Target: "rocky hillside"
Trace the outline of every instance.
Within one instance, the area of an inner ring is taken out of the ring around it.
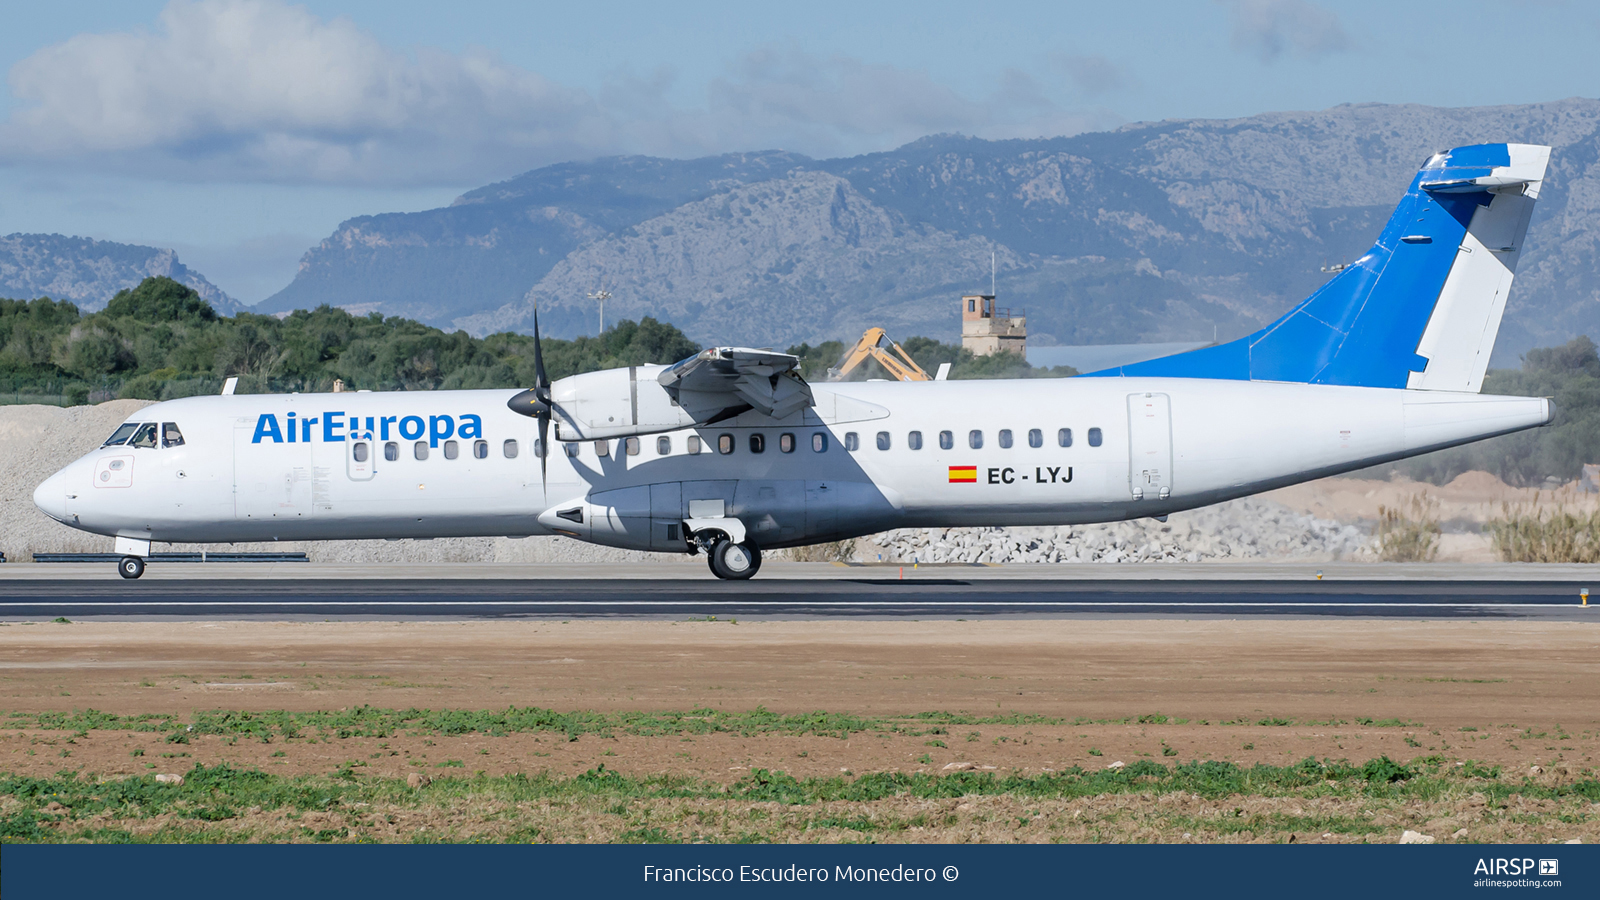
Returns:
[[[295,282],[261,306],[269,312],[327,302],[357,310],[380,309],[479,332],[529,328],[535,303],[554,334],[592,331],[596,312],[584,294],[602,285],[613,291],[607,317],[663,316],[699,340],[775,345],[849,335],[865,323],[886,324],[898,335],[954,333],[957,293],[987,286],[990,251],[998,262],[1002,303],[1027,308],[1032,333],[1040,344],[1176,340],[1237,336],[1278,314],[1322,283],[1321,265],[1354,259],[1369,244],[1417,167],[1432,151],[1460,144],[1507,140],[1549,143],[1556,149],[1495,362],[1513,364],[1518,351],[1600,329],[1600,273],[1593,222],[1600,197],[1600,100],[1572,99],[1545,104],[1458,109],[1368,104],[1228,120],[1165,121],[1067,138],[1000,141],[936,135],[892,151],[848,159],[814,160],[778,151],[678,161],[632,157],[551,166],[468,194],[446,209],[353,219],[306,255]]]
[[[228,316],[245,308],[198,273],[182,264],[173,250],[56,235],[18,234],[0,237],[0,296],[12,299],[33,299],[46,296],[58,300],[70,300],[85,312],[100,310],[120,290],[132,288],[149,276],[165,276],[192,287],[220,313]]]

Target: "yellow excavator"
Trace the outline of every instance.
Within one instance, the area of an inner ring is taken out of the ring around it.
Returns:
[[[876,360],[891,376],[900,381],[935,381],[895,342],[890,339],[883,328],[874,327],[868,329],[861,338],[840,360],[838,364],[828,370],[828,382],[840,382],[869,358]]]

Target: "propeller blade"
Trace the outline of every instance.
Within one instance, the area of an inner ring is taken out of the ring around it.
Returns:
[[[542,341],[540,333],[537,306],[534,311],[534,350],[535,382],[534,393],[537,399],[533,407],[538,423],[540,437],[538,449],[540,458],[542,491],[547,497],[548,489],[548,457],[549,453],[548,436],[551,411],[551,401],[550,382],[544,366],[542,351]]]
[[[539,451],[541,471],[541,482],[543,490],[547,495],[547,461],[549,453],[548,436],[550,417],[548,407],[538,418],[539,436]]]
[[[542,354],[542,343],[538,321],[537,307],[534,313],[534,339],[535,391],[539,399],[548,403],[550,396],[550,382],[544,366]]]

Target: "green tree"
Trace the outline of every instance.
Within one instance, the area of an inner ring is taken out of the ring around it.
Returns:
[[[147,278],[134,288],[120,291],[111,299],[103,313],[108,318],[131,318],[146,322],[210,322],[218,319],[216,312],[195,290],[172,279],[162,276]]]

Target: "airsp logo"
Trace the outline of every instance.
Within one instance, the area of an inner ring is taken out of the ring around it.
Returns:
[[[1474,871],[1475,875],[1506,875],[1519,876],[1534,872],[1535,860],[1530,858],[1480,858]],[[1558,859],[1542,859],[1537,861],[1539,875],[1558,875]]]

